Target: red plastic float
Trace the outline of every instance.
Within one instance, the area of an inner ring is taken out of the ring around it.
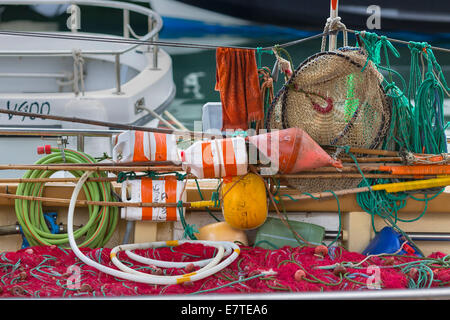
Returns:
[[[257,135],[249,137],[248,140],[264,155],[274,164],[278,164],[279,172],[284,174],[291,173],[295,173],[308,170],[326,166],[332,166],[338,168],[343,168],[342,164],[340,160],[335,160],[328,154],[303,130],[299,128],[291,128],[278,131],[274,131],[264,134]]]

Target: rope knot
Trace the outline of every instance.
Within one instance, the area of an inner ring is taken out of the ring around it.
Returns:
[[[341,16],[340,18],[339,16],[334,18],[328,17],[326,23],[325,28],[327,28],[327,31],[332,32],[336,32],[345,29],[345,25],[341,22]]]
[[[120,183],[121,183],[127,180],[133,180],[137,177],[135,172],[131,171],[132,172],[119,172],[117,176],[117,182]]]
[[[344,146],[339,147],[342,149],[343,149],[346,154],[349,154],[350,152],[351,147],[348,145]]]
[[[287,81],[287,78],[291,76],[293,72],[293,65],[292,60],[289,54],[286,49],[282,48],[277,45],[273,47],[273,54],[274,54],[281,72],[285,74],[285,81]],[[289,60],[285,59],[279,55],[282,53],[283,53],[285,54]]]
[[[348,42],[347,29],[345,25],[341,21],[341,17],[335,17],[333,18],[329,17],[326,22],[323,33],[321,49],[322,52],[325,51],[326,42],[326,38],[328,34],[335,34],[340,31],[343,31],[343,46],[346,47],[348,46]]]
[[[219,208],[220,206],[220,201],[219,192],[213,192],[211,198],[212,201],[214,201],[214,206],[215,208]]]

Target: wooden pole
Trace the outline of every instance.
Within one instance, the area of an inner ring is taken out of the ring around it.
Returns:
[[[159,171],[163,172],[172,171],[180,171],[182,168],[179,166],[109,166],[105,166],[101,164],[95,165],[88,165],[90,166],[76,164],[72,165],[62,164],[38,165],[34,164],[30,165],[23,165],[10,164],[6,165],[0,165],[0,170],[36,170],[57,171],[61,170],[72,171],[80,170],[81,171],[94,171],[98,172],[103,171],[117,172],[124,171],[134,171],[138,172],[149,171]]]
[[[126,207],[175,207],[179,204],[175,203],[165,203],[143,202],[119,202],[97,201],[81,200],[77,200],[75,205],[84,206],[94,205],[97,206],[103,206]],[[44,203],[59,204],[63,204],[68,206],[70,203],[70,199],[58,198],[43,197],[35,196],[29,196],[19,195],[4,193],[0,193],[0,198],[12,199],[16,200],[37,201]],[[183,202],[182,207],[191,207],[191,202]]]
[[[71,182],[75,183],[78,182],[79,178],[72,178],[2,178],[0,179],[0,183],[47,183],[51,182],[56,183],[66,183]],[[117,177],[99,177],[97,178],[88,178],[87,181],[90,182],[110,182],[117,181]]]
[[[381,162],[401,162],[404,160],[400,157],[363,157],[359,158],[356,158],[358,163],[362,163]],[[343,163],[354,163],[354,160],[350,158],[344,158],[340,159]]]
[[[262,175],[264,177],[271,177],[285,179],[337,179],[362,178],[362,175],[358,173],[332,173],[328,174],[286,174],[270,176],[266,176]],[[364,178],[383,179],[422,179],[424,176],[404,175],[382,174],[372,174],[364,174]],[[428,178],[436,178],[436,175],[425,176]]]
[[[336,173],[334,174],[290,174],[268,175],[260,175],[264,178],[271,178],[269,177],[285,179],[322,179],[345,178],[362,178],[361,174],[355,173],[356,174],[348,173]],[[79,181],[79,178],[71,177],[65,178],[0,178],[0,184],[11,183],[75,183]],[[380,174],[370,174],[365,174],[365,178],[392,179],[396,178],[401,179],[421,179],[422,177],[411,175]],[[87,182],[113,182],[117,181],[117,177],[100,177],[96,178],[88,178]],[[196,177],[190,174],[188,174],[185,179],[195,179]],[[426,178],[436,178],[436,175],[427,175]],[[142,178],[137,175],[137,179]]]
[[[102,163],[104,162],[90,163],[52,163],[45,165],[50,167],[55,166],[65,166],[69,168],[72,167],[96,167],[100,166],[105,167],[139,167],[144,166],[146,167],[153,166],[158,168],[163,167],[180,168],[182,167],[171,161],[146,161],[144,162],[122,162],[114,163],[110,162]],[[30,164],[30,166],[37,165],[35,164]],[[19,164],[23,166],[27,164]],[[13,163],[9,165],[14,165]]]
[[[329,192],[318,192],[314,193],[311,193],[311,196],[302,194],[290,194],[289,196],[285,195],[282,195],[283,198],[287,199],[302,200],[306,200],[310,199],[315,198],[321,199],[334,197],[333,193]],[[354,188],[335,191],[334,192],[334,193],[337,197],[351,194],[355,194],[370,191],[369,187],[357,187],[359,188]]]
[[[349,147],[349,152],[356,154],[360,154],[377,155],[384,156],[399,157],[400,155],[397,151],[393,151],[376,149],[371,149],[361,148],[351,147],[350,149]],[[323,145],[325,146],[321,146],[325,149],[335,149],[339,148],[339,147],[328,145]]]
[[[155,128],[140,126],[121,124],[109,122],[95,120],[85,119],[73,117],[57,116],[53,115],[45,115],[37,113],[16,111],[3,109],[0,108],[0,113],[19,116],[32,117],[60,121],[72,122],[107,127],[114,129],[123,130],[131,130],[151,132],[157,133],[172,134],[184,136],[188,135],[192,137],[217,137],[217,134],[212,134],[201,132],[184,131],[168,129],[160,128]]]

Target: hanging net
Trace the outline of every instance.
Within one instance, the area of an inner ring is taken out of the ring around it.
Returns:
[[[271,250],[256,246],[252,247],[242,246],[240,257],[224,269],[202,280],[170,285],[151,285],[120,279],[104,273],[79,261],[73,252],[53,245],[33,247],[12,252],[4,252],[0,254],[0,298],[54,298],[142,296],[149,296],[183,294],[187,297],[198,294],[230,294],[335,291],[350,291],[374,289],[406,289],[450,287],[449,256],[437,251],[425,258],[419,258],[412,256],[397,256],[390,254],[368,257],[360,253],[348,251],[341,247],[330,247],[327,254],[318,257],[314,248],[285,246]],[[186,243],[176,248],[172,247],[155,248],[135,251],[140,255],[160,260],[180,262],[185,262],[208,258],[214,255],[214,248],[200,244]],[[130,268],[151,274],[168,275],[176,275],[188,273],[185,269],[169,268],[160,268],[135,262],[127,257],[124,251],[119,256]],[[109,267],[115,268],[110,259],[111,248],[81,248],[84,254]],[[374,267],[379,267],[379,281],[372,281]]]
[[[334,51],[317,53],[302,63],[276,96],[268,112],[266,123],[266,128],[270,130],[295,127],[303,129],[321,146],[346,146],[373,149],[381,148],[383,142],[389,130],[391,114],[391,107],[381,84],[383,77],[378,71],[362,49],[345,47]],[[355,187],[362,179],[350,178],[337,181],[333,179],[288,179],[286,183],[301,190],[312,192],[328,190],[337,190]]]

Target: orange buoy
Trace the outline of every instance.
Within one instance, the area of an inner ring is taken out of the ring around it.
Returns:
[[[179,156],[177,146],[177,139],[175,135],[169,134],[158,133],[138,131],[125,131],[114,138],[114,145],[112,153],[113,162],[120,162],[165,161],[179,162]]]
[[[224,178],[222,188],[222,201],[223,205],[222,209],[225,220],[230,226],[239,229],[247,230],[256,228],[262,225],[266,220],[268,213],[268,204],[265,186],[263,179],[260,176],[250,173],[244,176],[238,176],[230,178]]]
[[[241,137],[234,137],[236,138],[218,139],[203,141],[198,141],[188,148],[180,152],[183,170],[188,170],[198,178],[213,178],[228,177],[247,174],[248,168],[248,163],[245,139]]]
[[[339,169],[343,167],[341,161],[331,158],[306,132],[299,128],[291,128],[283,130],[274,131],[264,134],[257,135],[249,137],[248,140],[274,165],[278,168],[278,172],[286,174],[289,173],[295,173],[325,166],[333,166]]]
[[[328,254],[328,247],[327,247],[324,245],[320,245],[316,247],[314,251],[314,255],[322,258],[326,255]]]
[[[158,179],[144,178],[133,180],[127,180],[122,183],[122,202],[166,203],[175,203],[181,200],[186,202],[186,194],[184,191],[186,182],[177,180],[172,176],[166,176]],[[180,219],[178,208],[174,207],[123,207],[121,210],[121,218],[133,221],[139,220],[164,221],[179,221]],[[186,208],[182,208],[183,214]]]
[[[306,273],[301,269],[299,269],[295,272],[294,277],[294,278],[296,281],[300,281],[306,277]]]
[[[199,233],[195,235],[199,240],[216,241],[232,241],[230,242],[238,241],[246,246],[248,245],[247,237],[243,230],[236,229],[232,227],[226,222],[219,222],[215,223],[206,225],[199,229]]]

